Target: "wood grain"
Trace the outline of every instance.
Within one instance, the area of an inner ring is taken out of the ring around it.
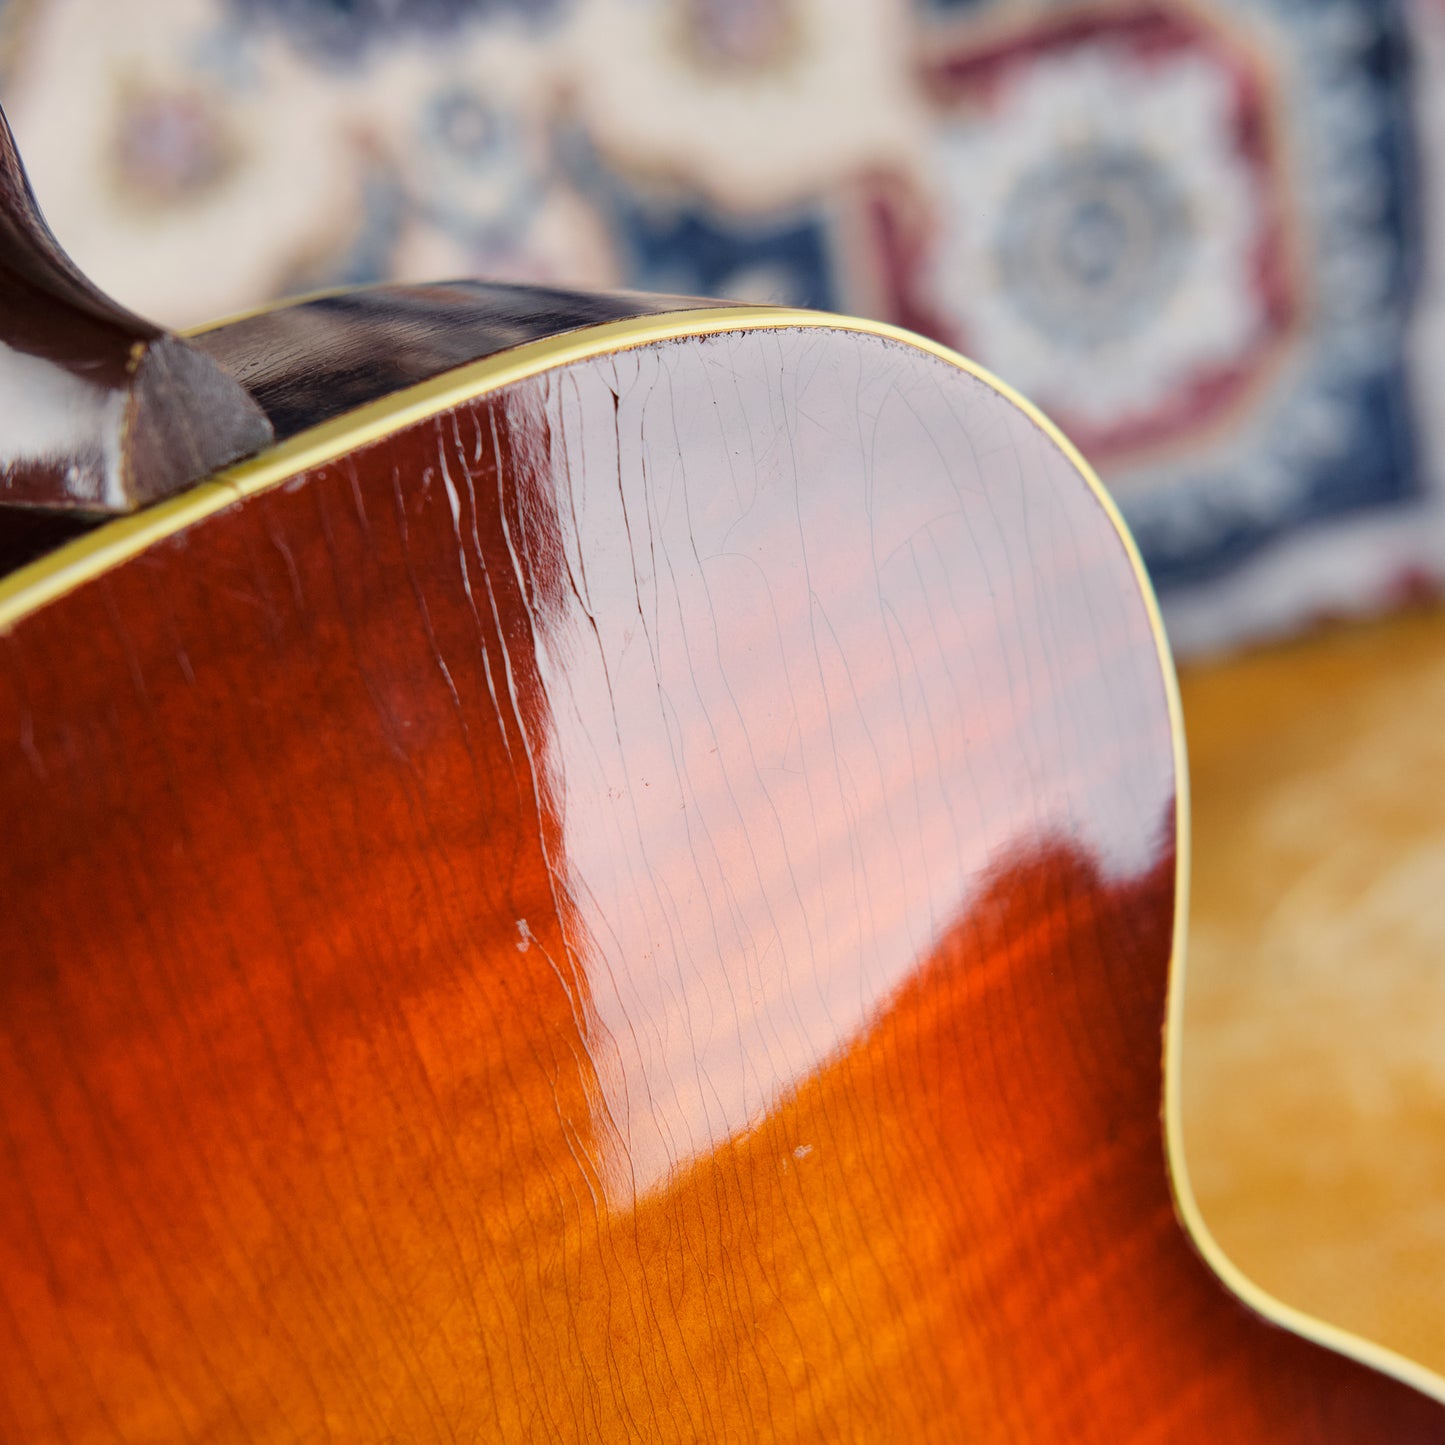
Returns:
[[[0,789],[6,833],[0,1064],[0,1436],[29,1440],[516,1440],[1427,1441],[1445,1434],[1441,1405],[1256,1321],[1217,1285],[1174,1222],[1159,1126],[1160,1047],[1174,898],[1174,740],[1151,620],[1114,524],[1067,458],[1012,402],[943,361],[894,342],[844,332],[764,330],[664,343],[572,365],[464,405],[213,516],[18,622],[0,667]]]
[[[1341,627],[1244,657],[1191,667],[1181,678],[1195,787],[1195,861],[1184,1061],[1185,1143],[1201,1206],[1221,1243],[1249,1274],[1280,1297],[1441,1371],[1445,1365],[1445,1150],[1444,992],[1440,966],[1445,939],[1445,797],[1433,781],[1445,773],[1445,611],[1438,607],[1376,623]]]

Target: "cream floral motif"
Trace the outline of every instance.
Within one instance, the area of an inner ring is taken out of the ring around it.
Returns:
[[[145,6],[104,5],[90,0],[51,0],[33,23],[22,68],[6,94],[6,106],[51,226],[84,269],[128,306],[179,324],[250,304],[272,291],[279,259],[316,245],[344,217],[359,209],[358,181],[344,120],[344,96],[336,87],[315,85],[309,68],[280,41],[253,34],[243,44],[219,31],[216,7],[207,0],[149,0]],[[140,206],[116,168],[117,135],[140,96],[159,102],[199,90],[209,103],[206,124],[217,129],[235,149],[218,184],[173,192],[170,204]]]
[[[800,44],[786,48],[777,64],[701,69],[682,37],[675,8],[661,0],[585,0],[572,30],[579,116],[601,153],[638,173],[683,180],[717,204],[745,211],[798,204],[867,169],[911,165],[922,145],[926,128],[920,98],[910,81],[906,8],[894,0],[863,0],[840,9],[833,0],[796,0],[791,8]],[[605,52],[606,64],[592,61]]]

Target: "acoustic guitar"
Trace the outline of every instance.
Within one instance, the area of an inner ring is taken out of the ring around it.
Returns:
[[[1072,447],[1026,402],[956,354],[881,324],[807,312],[469,283],[324,295],[178,338],[125,313],[70,267],[41,222],[6,133],[3,159],[4,580],[1,584],[0,1439],[16,1442],[449,1442],[504,1441],[1420,1442],[1445,1440],[1445,1385],[1422,1370],[1291,1312],[1238,1280],[1200,1224],[1178,1149],[1179,1010],[1187,825],[1179,709],[1153,599],[1119,515]]]

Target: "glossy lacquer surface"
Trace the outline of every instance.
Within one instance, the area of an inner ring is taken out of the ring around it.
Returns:
[[[1174,899],[1174,755],[1157,645],[1122,541],[1082,476],[1017,406],[943,360],[873,336],[792,329],[691,338],[586,360],[427,420],[166,540],[15,624],[0,666],[5,851],[0,1076],[0,1438],[33,1441],[392,1440],[1425,1441],[1445,1436],[1442,1407],[1255,1320],[1216,1284],[1174,1222],[1159,1125],[1160,1047]]]
[[[5,117],[0,110],[0,507],[21,506],[85,515],[122,513],[176,492],[230,462],[260,450],[274,439],[272,427],[248,393],[205,355],[113,302],[89,282],[63,252],[40,212]],[[14,547],[8,528],[0,519],[0,567]]]

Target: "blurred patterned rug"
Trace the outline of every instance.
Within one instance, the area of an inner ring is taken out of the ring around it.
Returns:
[[[875,315],[925,331],[970,353],[1054,414],[1104,474],[1135,527],[1182,651],[1198,651],[1284,631],[1325,615],[1380,609],[1436,583],[1445,567],[1444,446],[1431,380],[1445,343],[1439,204],[1445,160],[1445,2],[1431,0],[512,0],[151,0],[0,0],[0,88],[54,226],[82,263],[122,299],[165,320],[197,321],[283,293],[375,279],[481,274],[783,301]]]

